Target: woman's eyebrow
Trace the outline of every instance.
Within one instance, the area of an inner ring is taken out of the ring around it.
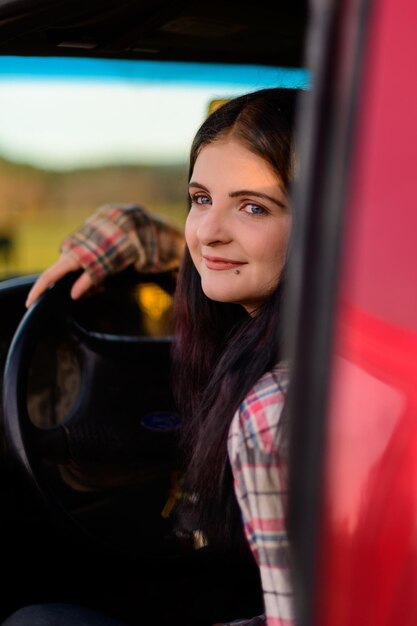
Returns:
[[[195,181],[191,181],[188,186],[190,187],[188,188],[197,188],[202,189],[208,192],[209,192],[209,189],[204,185]]]
[[[230,197],[248,196],[252,196],[268,200],[274,203],[281,208],[286,208],[286,204],[276,198],[262,192],[251,190],[241,190],[237,191],[228,193]]]
[[[269,195],[262,192],[251,190],[237,190],[239,191],[230,192],[229,195],[231,198],[243,196],[251,196],[256,197],[267,200],[275,204],[281,208],[287,208],[285,203]],[[189,188],[196,188],[201,189],[209,193],[209,189],[204,185],[195,181],[191,181],[189,184]]]

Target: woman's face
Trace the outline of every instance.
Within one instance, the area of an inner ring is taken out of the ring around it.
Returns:
[[[285,261],[291,223],[291,217],[286,193],[281,180],[267,162],[250,151],[235,139],[221,139],[204,147],[197,158],[189,185],[191,208],[187,219],[185,232],[186,240],[193,262],[201,277],[202,288],[206,296],[215,301],[240,304],[251,314],[266,300],[278,284]]]

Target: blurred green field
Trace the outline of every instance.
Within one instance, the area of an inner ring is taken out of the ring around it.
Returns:
[[[95,207],[82,210],[78,209],[61,211],[53,210],[44,210],[31,214],[19,215],[0,235],[0,243],[1,236],[10,239],[10,248],[5,243],[0,248],[0,277],[4,278],[11,275],[37,273],[43,270],[56,261],[59,254],[59,246],[64,237],[78,227],[93,211]],[[167,205],[163,207],[154,206],[151,210],[155,213],[166,216],[182,227],[185,219],[185,210],[184,205],[176,204]]]

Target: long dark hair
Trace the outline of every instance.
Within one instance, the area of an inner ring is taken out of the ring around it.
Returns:
[[[281,357],[281,306],[283,279],[255,316],[250,316],[241,305],[216,302],[206,297],[202,290],[200,277],[192,262],[190,254],[186,249],[180,271],[175,296],[175,338],[173,352],[174,389],[183,419],[182,442],[187,464],[185,486],[195,494],[194,504],[200,527],[211,540],[231,540],[241,524],[227,453],[227,437],[233,415],[249,390],[262,375],[274,367]],[[197,132],[191,148],[190,161],[190,177],[199,153],[204,146],[226,136],[233,137],[270,164],[288,189],[294,174],[293,126],[297,91],[276,88],[262,90],[235,98],[223,105],[208,117]]]

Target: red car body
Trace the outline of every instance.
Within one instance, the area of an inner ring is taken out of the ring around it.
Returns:
[[[325,427],[319,547],[317,551],[314,622],[318,626],[410,626],[417,623],[417,242],[417,83],[415,76],[417,61],[417,4],[411,0],[379,0],[370,8],[363,51],[347,188],[335,319],[331,352],[330,379]]]

